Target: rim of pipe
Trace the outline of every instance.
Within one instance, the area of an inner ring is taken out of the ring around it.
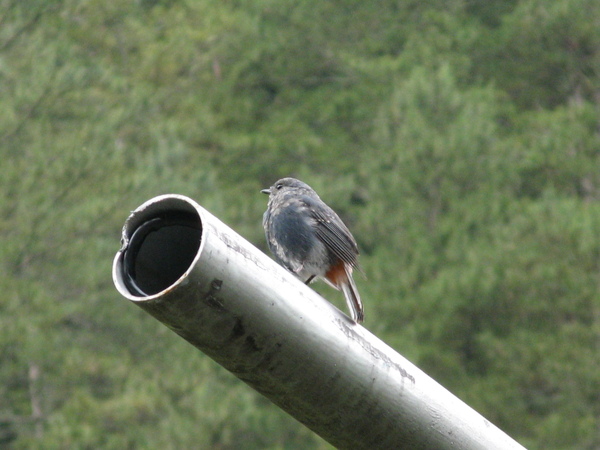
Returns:
[[[161,297],[184,282],[201,256],[204,243],[204,234],[202,212],[193,205],[187,197],[175,194],[165,194],[153,198],[145,202],[133,211],[123,226],[121,240],[121,247],[115,258],[113,266],[113,281],[120,294],[131,301],[150,300]],[[163,245],[167,241],[169,245]]]

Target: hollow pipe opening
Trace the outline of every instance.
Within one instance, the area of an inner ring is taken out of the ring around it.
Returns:
[[[198,255],[202,237],[202,222],[197,209],[183,197],[172,195],[158,197],[142,205],[131,214],[123,229],[123,247],[117,255],[113,272],[115,283],[121,292],[129,297],[148,297],[162,292],[175,284],[186,275]]]

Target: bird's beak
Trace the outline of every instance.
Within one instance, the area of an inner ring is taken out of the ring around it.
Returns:
[[[269,195],[270,193],[270,189],[264,189],[260,191],[261,193]]]

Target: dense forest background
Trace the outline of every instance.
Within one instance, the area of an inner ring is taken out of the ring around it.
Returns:
[[[327,449],[328,445],[142,311],[119,296],[111,281],[112,258],[118,249],[121,228],[130,211],[157,194],[176,193],[190,196],[266,252],[261,222],[267,199],[258,192],[281,176],[296,176],[311,184],[344,219],[358,240],[365,276],[357,281],[366,306],[365,326],[529,449],[600,449],[600,4],[597,0],[392,1],[190,0],[0,0],[0,265],[0,444],[16,449],[86,448]],[[343,309],[342,296],[327,286],[314,287]]]

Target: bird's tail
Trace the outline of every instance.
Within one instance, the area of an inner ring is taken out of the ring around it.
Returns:
[[[352,276],[351,268],[345,267],[346,276],[346,280],[340,283],[340,287],[345,297],[348,306],[351,312],[352,318],[356,323],[362,323],[364,319],[364,308]]]
[[[342,291],[344,295],[354,321],[358,323],[362,323],[364,319],[364,309],[356,286],[352,276],[352,266],[340,261],[340,263],[335,265],[327,272],[323,278],[325,281],[333,287]]]

